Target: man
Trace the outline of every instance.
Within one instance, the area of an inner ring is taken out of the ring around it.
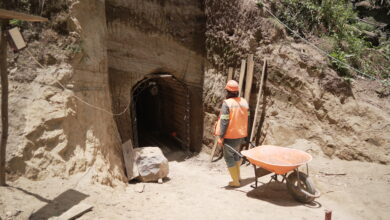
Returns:
[[[225,159],[229,172],[233,181],[229,182],[229,186],[236,187],[240,187],[240,168],[241,162],[240,157],[225,145],[228,145],[238,150],[244,138],[247,137],[248,129],[248,125],[249,107],[247,102],[244,98],[238,97],[239,93],[239,86],[237,82],[233,80],[229,80],[225,88],[227,90],[227,94],[226,98],[223,103],[221,110],[220,116],[217,122],[215,130],[215,135],[219,137],[218,142],[218,146],[223,146],[224,159]]]

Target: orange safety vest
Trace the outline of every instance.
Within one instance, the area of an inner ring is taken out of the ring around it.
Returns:
[[[247,102],[244,98],[238,97],[234,98],[230,98],[223,101],[227,104],[227,105],[229,109],[229,123],[224,138],[231,139],[243,138],[247,136],[248,134],[248,122],[249,106]],[[220,134],[221,115],[220,115],[216,124],[215,129],[215,133],[214,131],[215,136],[219,136]]]

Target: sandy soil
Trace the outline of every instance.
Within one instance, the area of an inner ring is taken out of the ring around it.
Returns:
[[[20,178],[15,182],[11,182],[9,188],[0,187],[0,217],[6,219],[41,219],[57,216],[81,201],[95,206],[92,211],[82,216],[80,219],[254,219],[323,219],[325,209],[333,209],[333,219],[387,219],[390,214],[390,170],[389,166],[372,163],[351,161],[332,160],[319,155],[310,163],[310,173],[316,185],[323,195],[312,204],[306,205],[296,202],[288,193],[284,184],[273,183],[267,186],[262,186],[256,189],[252,188],[254,174],[252,166],[242,166],[243,187],[235,189],[227,189],[226,185],[229,179],[223,159],[213,163],[208,162],[209,155],[202,153],[185,160],[183,154],[179,152],[170,156],[170,170],[169,179],[162,184],[154,183],[133,183],[114,188],[98,185],[92,185],[86,182],[88,173],[76,176],[69,180],[52,178],[42,182]],[[259,179],[263,183],[268,182],[270,176],[265,176]]]

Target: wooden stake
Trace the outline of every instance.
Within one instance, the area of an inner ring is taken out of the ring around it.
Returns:
[[[250,142],[253,142],[253,140],[255,136],[256,127],[257,123],[259,107],[260,99],[262,94],[262,90],[265,73],[266,72],[267,62],[266,58],[264,58],[263,70],[262,71],[261,80],[259,89],[257,99],[255,113],[253,122],[252,129],[250,137]],[[248,147],[251,148],[251,146]]]
[[[234,71],[232,67],[229,67],[228,70],[228,76],[227,81],[234,79],[233,78],[233,73]]]
[[[241,66],[239,78],[239,96],[242,97],[243,90],[242,85],[243,87],[243,82],[245,74],[246,63],[245,59],[242,59],[241,62]]]
[[[248,102],[249,104],[250,100],[251,88],[252,87],[253,73],[254,67],[253,54],[249,54],[248,56],[247,67],[246,84],[245,89],[245,93],[244,97]]]
[[[6,165],[6,150],[8,135],[8,84],[7,61],[7,49],[6,32],[5,30],[9,20],[3,20],[1,23],[1,31],[0,54],[0,64],[1,86],[1,111],[2,131],[0,149],[0,186],[5,186],[6,184],[5,163]]]
[[[332,210],[325,210],[325,220],[331,220],[332,216]]]

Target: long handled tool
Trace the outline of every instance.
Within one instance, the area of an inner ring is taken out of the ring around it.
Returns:
[[[211,153],[210,162],[212,162],[214,157],[215,152],[218,144],[218,137],[215,137],[213,148]]]

